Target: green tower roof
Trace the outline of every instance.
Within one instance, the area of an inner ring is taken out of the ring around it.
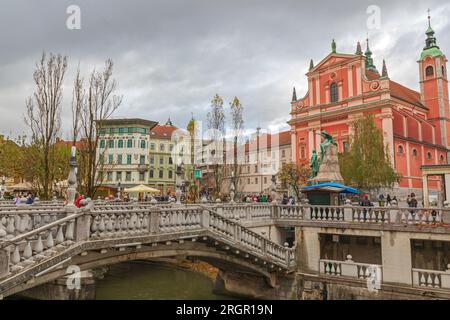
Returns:
[[[426,31],[427,38],[425,42],[425,46],[421,54],[421,60],[428,56],[435,57],[439,57],[444,55],[437,44],[436,38],[434,35],[435,33],[431,26],[431,17],[429,13],[428,18],[428,27]]]

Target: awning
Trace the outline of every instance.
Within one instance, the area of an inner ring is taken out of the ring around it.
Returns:
[[[125,187],[124,192],[131,193],[160,193],[160,190],[144,185],[140,185],[130,188],[126,188]]]
[[[303,188],[302,187],[302,191],[311,191],[315,190],[322,191],[329,191],[333,192],[342,193],[359,194],[359,190],[337,183],[333,182],[326,182],[311,186],[307,186]]]
[[[24,183],[19,183],[14,185],[8,186],[7,187],[8,190],[17,191],[28,191],[32,190],[32,186],[31,183],[27,182],[22,182]]]

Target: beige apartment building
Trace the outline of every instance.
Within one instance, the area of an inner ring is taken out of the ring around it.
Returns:
[[[175,178],[174,168],[170,155],[173,145],[170,138],[172,132],[176,129],[169,120],[165,125],[159,125],[154,121],[134,118],[136,119],[110,119],[101,121],[97,154],[104,167],[99,171],[101,189],[107,189],[109,194],[116,192],[119,187],[123,189],[141,184],[149,185],[160,190],[162,194],[173,191]]]

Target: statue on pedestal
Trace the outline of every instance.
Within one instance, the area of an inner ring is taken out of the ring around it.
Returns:
[[[310,163],[311,173],[311,177],[309,178],[313,178],[316,177],[319,170],[319,165],[318,161],[317,154],[316,150],[314,148],[311,158]]]
[[[321,153],[320,165],[321,164],[323,163],[323,159],[325,155],[325,148],[326,146],[331,144],[336,146],[337,145],[335,142],[333,137],[325,131],[324,130],[321,132],[321,136],[325,139],[324,140],[320,145]]]

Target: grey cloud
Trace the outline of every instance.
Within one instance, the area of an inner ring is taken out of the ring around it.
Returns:
[[[101,68],[105,59],[112,58],[115,63],[115,76],[119,82],[119,92],[124,95],[124,101],[116,116],[141,117],[163,122],[170,116],[176,125],[185,127],[193,112],[196,119],[205,120],[212,96],[217,93],[224,98],[226,108],[234,96],[239,96],[245,108],[245,126],[249,128],[283,125],[288,118],[292,86],[296,85],[298,97],[303,96],[307,89],[305,74],[311,57],[317,63],[329,53],[331,39],[335,37],[339,52],[354,52],[356,41],[364,41],[366,33],[367,7],[373,3],[381,8],[382,25],[380,30],[370,30],[371,45],[376,64],[381,68],[382,58],[386,59],[391,78],[413,88],[418,89],[417,59],[424,44],[426,24],[426,8],[431,7],[433,14],[433,22],[441,48],[445,52],[450,51],[450,40],[446,36],[449,30],[449,6],[439,1],[420,2],[364,1],[230,1],[160,1],[78,0],[42,1],[2,0],[0,13],[1,45],[0,56],[0,131],[18,134],[26,130],[23,123],[24,101],[33,91],[32,75],[34,64],[43,50],[69,55],[69,68],[65,84],[63,121],[68,127],[70,120],[71,84],[78,61],[86,74],[92,67]],[[65,27],[67,6],[77,4],[81,7],[82,29],[70,31]],[[389,40],[385,51],[379,52],[376,48],[383,48],[385,39]]]

